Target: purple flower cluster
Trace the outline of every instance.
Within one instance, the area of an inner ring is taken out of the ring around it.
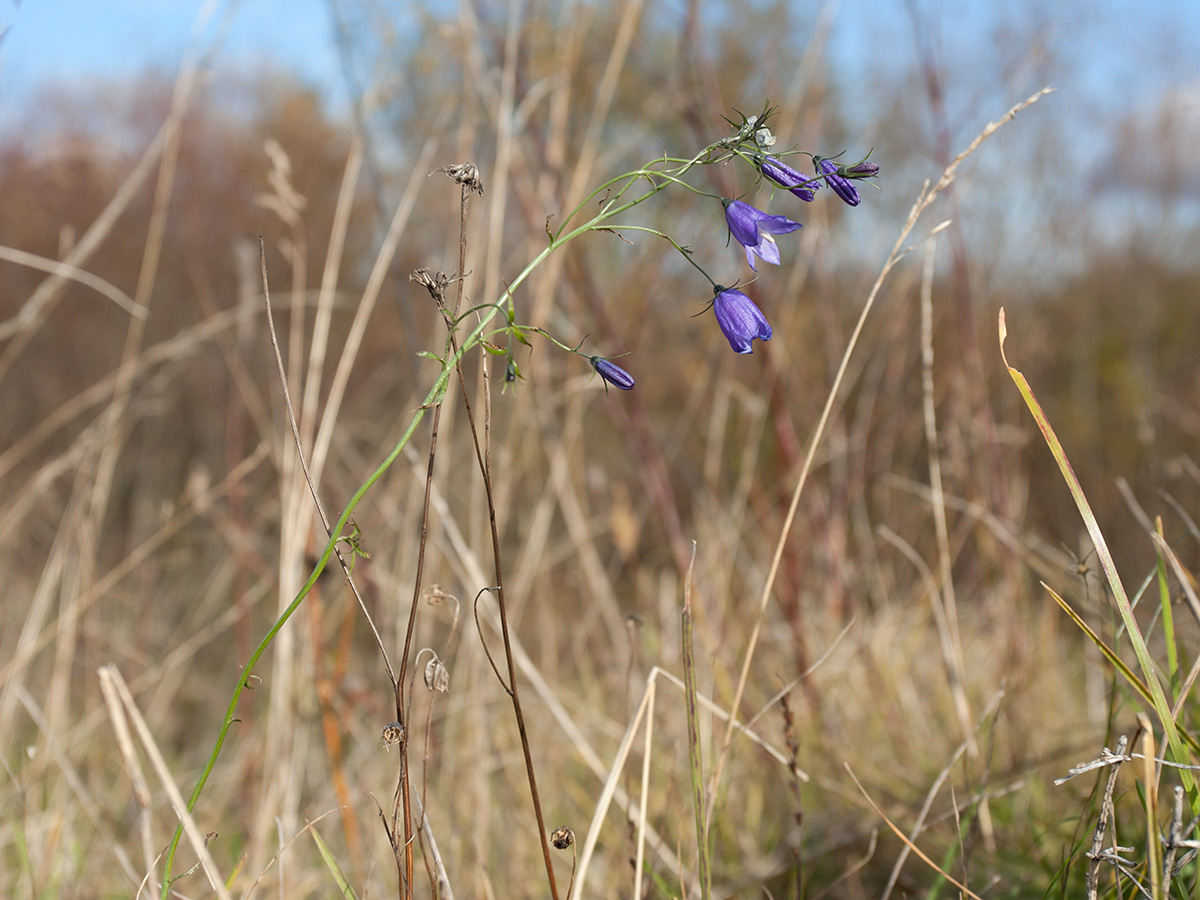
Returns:
[[[815,172],[812,176],[804,175],[769,152],[776,139],[764,125],[769,110],[765,114],[742,119],[741,123],[729,122],[736,127],[735,134],[713,146],[732,151],[753,164],[762,178],[787,191],[803,202],[813,202],[823,183],[848,206],[857,207],[861,200],[855,181],[876,177],[881,169],[866,157],[851,166],[840,165],[833,159],[810,154]],[[785,215],[767,213],[739,199],[723,198],[722,202],[729,235],[743,248],[749,267],[756,272],[759,260],[775,265],[781,264],[781,253],[776,238],[799,230],[803,224]],[[759,306],[742,290],[713,283],[712,309],[718,325],[734,351],[740,354],[753,353],[753,341],[769,341],[773,334],[771,326]],[[588,359],[604,383],[625,391],[634,388],[634,378],[606,357],[593,356]],[[679,248],[687,256],[687,248]]]
[[[860,197],[852,180],[874,177],[880,168],[865,159],[850,167],[840,166],[831,159],[812,156],[816,174],[812,177],[805,176],[777,158],[762,152],[754,152],[750,157],[763,177],[805,202],[812,202],[823,181],[841,199],[851,207],[859,205]],[[757,259],[777,265],[782,261],[776,236],[793,232],[801,228],[802,224],[786,216],[768,214],[741,200],[724,199],[725,219],[730,234],[744,249],[748,265],[757,272]],[[741,354],[751,353],[753,340],[770,340],[772,329],[758,306],[742,291],[715,285],[713,308],[719,326],[735,351]],[[774,141],[773,137],[765,141],[756,141],[762,151]]]

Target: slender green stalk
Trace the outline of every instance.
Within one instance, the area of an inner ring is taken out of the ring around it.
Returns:
[[[1177,641],[1174,627],[1170,588],[1167,576],[1166,562],[1162,551],[1156,544],[1156,573],[1160,598],[1160,606],[1162,614],[1163,633],[1167,658],[1167,666],[1168,678],[1172,693],[1172,700],[1177,703],[1179,699],[1178,693],[1180,685]],[[1162,517],[1157,517],[1155,523],[1156,532],[1160,538],[1164,538]]]

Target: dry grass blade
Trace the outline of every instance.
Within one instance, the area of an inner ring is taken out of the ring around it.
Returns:
[[[260,258],[264,300],[267,312],[267,321],[285,405],[297,452],[297,458],[314,504],[327,536],[333,538],[332,526],[322,503],[304,454],[303,443],[288,389],[286,375],[271,310],[265,251],[260,241]],[[389,657],[377,627],[353,579],[350,566],[344,557],[340,548],[335,546],[333,551],[343,571],[345,577],[372,632],[393,684],[396,680]],[[357,552],[353,545],[352,552]]]
[[[204,509],[243,481],[267,457],[268,447],[261,444],[219,483],[196,498],[164,524],[152,535],[136,547],[119,563],[99,578],[77,601],[80,612],[85,611],[145,562],[170,539],[198,516]],[[43,626],[45,615],[37,596],[31,606],[15,654],[0,671],[0,681],[6,686],[0,696],[7,697],[7,690],[19,682],[21,672],[55,636],[54,625]],[[56,579],[57,562],[43,570],[43,584],[52,585]],[[7,721],[8,700],[0,701],[0,727]],[[62,558],[56,554],[52,559]]]
[[[700,892],[702,900],[709,900],[711,893],[711,872],[709,834],[709,819],[706,810],[703,769],[703,757],[698,717],[697,690],[696,683],[697,675],[692,630],[692,577],[695,559],[695,543],[692,558],[684,581],[684,600],[682,614],[682,656],[685,686],[685,704],[687,724],[687,742],[689,753],[689,765],[696,830]]]
[[[579,900],[583,897],[590,865],[604,820],[612,800],[619,789],[620,776],[627,761],[632,744],[643,719],[653,717],[655,696],[654,683],[650,682],[627,728],[609,769],[596,805],[574,876],[573,887],[569,900]],[[640,881],[640,871],[634,874]]]
[[[130,722],[182,826],[184,832],[199,860],[215,895],[223,900],[231,900],[230,894],[207,848],[205,838],[193,819],[164,758],[150,730],[118,670],[112,666],[104,666],[99,671],[102,687],[116,698]]]
[[[898,881],[905,861],[915,847],[913,842],[922,831],[935,799],[956,764],[963,754],[968,751],[974,737],[972,732],[956,749],[944,767],[934,780],[926,794],[925,800],[917,815],[904,849],[897,858],[886,886],[879,900],[888,900]],[[980,720],[985,720],[995,713],[1003,698],[1003,692],[999,692]],[[980,799],[981,805],[986,801],[985,797]]]
[[[99,805],[81,775],[72,764],[67,751],[54,736],[34,699],[23,686],[17,685],[12,691],[46,740],[48,750],[62,773],[71,793],[77,800],[88,819],[102,837],[105,845],[111,848],[119,866],[130,884],[138,883],[138,876],[132,862],[108,823],[105,812]]]
[[[1151,884],[1151,897],[1155,900],[1162,900],[1163,895],[1162,872],[1162,849],[1159,828],[1158,794],[1159,786],[1159,770],[1155,764],[1156,754],[1153,725],[1145,713],[1139,712],[1137,717],[1142,740],[1142,778],[1144,789],[1147,862]]]
[[[9,247],[0,247],[0,259],[44,271],[64,279],[74,280],[92,289],[116,303],[120,308],[131,315],[144,320],[148,314],[148,310],[111,283],[87,271],[72,265]]]
[[[132,782],[134,799],[138,808],[138,830],[142,841],[143,859],[146,874],[141,883],[148,884],[156,881],[155,867],[157,863],[157,856],[152,849],[152,811],[151,795],[128,724],[128,719],[123,710],[122,703],[111,678],[102,675],[100,682],[106,710],[114,731],[125,769]]]
[[[389,272],[392,261],[410,220],[422,180],[417,174],[426,171],[438,144],[431,138],[424,143],[374,262],[331,381],[321,421],[313,447],[312,458],[313,471],[320,476],[332,444],[336,426],[353,366],[359,355],[376,302]],[[431,129],[435,135],[449,114],[449,110],[443,110]]]
[[[945,879],[973,900],[982,900],[982,898],[941,869],[936,863],[917,846],[887,817],[874,801],[859,781],[848,764],[844,765],[847,772],[869,805],[909,850]]]

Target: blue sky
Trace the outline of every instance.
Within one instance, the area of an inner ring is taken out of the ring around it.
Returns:
[[[171,72],[175,71],[194,33],[201,8],[208,6],[200,0],[20,0],[0,0],[0,27],[10,29],[0,43],[0,102],[19,99],[49,80],[69,82],[98,74],[109,76],[133,75],[152,65]],[[301,74],[304,80],[320,88],[333,102],[344,100],[345,92],[333,39],[329,0],[218,0],[202,34],[208,37],[224,31],[221,59],[225,62],[253,62],[267,57]]]
[[[70,81],[96,75],[132,75],[150,65],[173,71],[192,37],[201,8],[212,8],[206,34],[224,33],[222,59],[226,64],[270,59],[294,71],[337,105],[345,100],[346,92],[334,43],[330,0],[0,0],[0,29],[9,29],[0,42],[0,102],[19,99],[47,80]],[[1045,27],[1061,36],[1056,53],[1072,55],[1095,95],[1126,105],[1167,81],[1186,81],[1200,72],[1200,0],[1053,0],[1038,4],[918,0],[938,26],[946,57],[971,53],[973,46],[989,39],[997,22],[1008,16],[1013,26]],[[899,66],[911,66],[913,40],[904,0],[834,0],[836,13],[830,52],[840,65],[852,68],[894,58]],[[681,1],[665,0],[667,15]],[[817,2],[804,6],[815,16]],[[452,0],[439,0],[439,5],[453,6]],[[1043,21],[1034,24],[1030,10]],[[344,0],[348,9],[360,4]]]

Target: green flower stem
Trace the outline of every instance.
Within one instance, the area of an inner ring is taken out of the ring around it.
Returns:
[[[701,195],[721,199],[714,195],[694,187],[681,179],[682,175],[697,165],[717,161],[705,159],[709,155],[720,148],[720,144],[711,144],[690,159],[677,159],[665,157],[655,162],[678,163],[677,168],[672,170],[653,169],[648,165],[633,171],[621,174],[601,184],[591,192],[569,213],[553,240],[557,241],[569,222],[594,199],[622,182],[627,182],[605,204],[600,213],[583,228],[588,229],[607,218],[624,212],[643,202],[671,184],[676,184]],[[619,206],[612,206],[643,177],[652,185],[647,192]],[[661,183],[655,179],[662,179]]]
[[[646,226],[624,225],[620,228],[625,231],[638,231],[655,235],[661,237],[673,246],[684,258],[688,262],[702,274],[715,289],[718,283],[710,277],[707,272],[694,261],[690,252],[665,233]]]
[[[567,345],[559,340],[546,330],[537,326],[517,326],[523,331],[541,336],[549,341],[557,347],[567,352],[583,356],[587,356],[579,350],[580,345],[573,347]]]
[[[408,444],[429,409],[441,402],[445,394],[450,376],[466,353],[481,343],[488,323],[503,310],[509,298],[511,289],[521,284],[553,252],[577,237],[597,227],[611,216],[642,201],[643,197],[617,210],[603,210],[589,221],[562,235],[558,236],[532,259],[495,302],[479,308],[480,318],[457,351],[443,362],[442,370],[398,442],[376,469],[353,494],[334,527],[320,558],[306,582],[253,652],[247,661],[232,693],[225,717],[206,765],[187,803],[188,812],[193,811],[213,770],[231,727],[235,721],[238,703],[257,664],[278,633],[303,602],[324,570],[337,543],[345,538],[342,533],[363,497],[392,465]],[[161,897],[166,900],[172,883],[171,873],[174,859],[183,831],[181,823],[176,830],[165,857]]]

